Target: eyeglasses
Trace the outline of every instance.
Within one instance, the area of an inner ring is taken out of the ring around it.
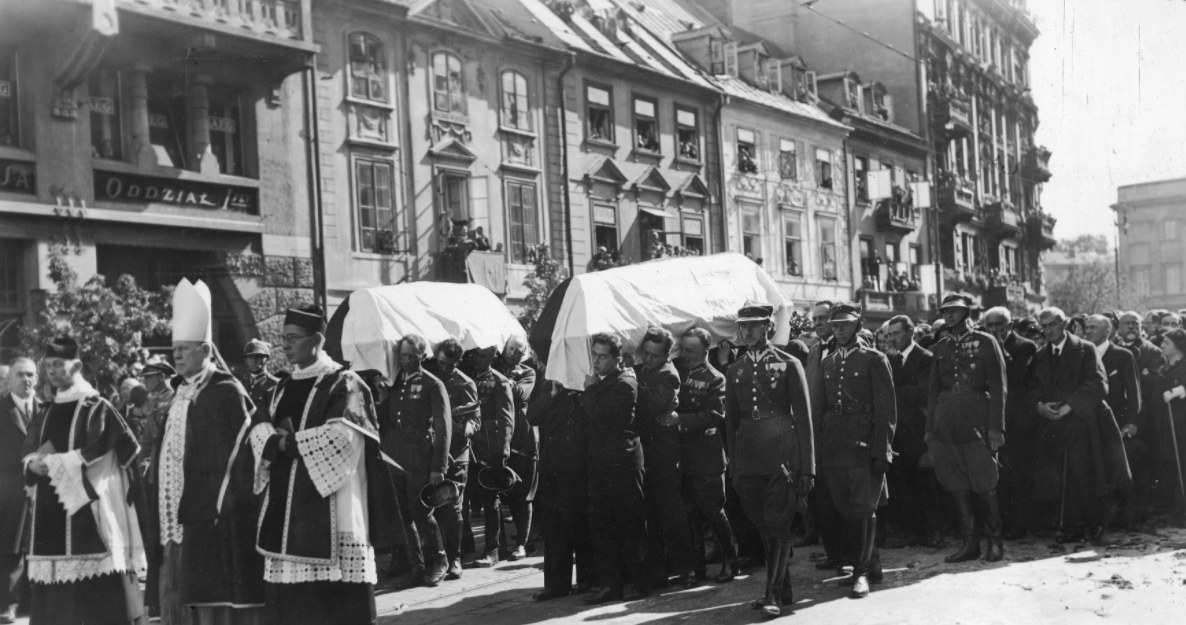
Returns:
[[[820,321],[826,322],[830,320],[830,315],[821,315],[819,316],[815,316],[811,319],[815,322],[822,322]]]
[[[311,334],[299,335],[288,334],[281,337],[282,343],[287,344],[292,344],[300,340],[308,338],[315,335]]]

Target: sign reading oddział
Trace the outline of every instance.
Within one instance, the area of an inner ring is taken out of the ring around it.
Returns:
[[[184,207],[230,211],[254,215],[259,214],[258,191],[252,188],[212,183],[137,175],[96,171],[94,175],[94,191],[96,201],[110,201],[166,204]]]

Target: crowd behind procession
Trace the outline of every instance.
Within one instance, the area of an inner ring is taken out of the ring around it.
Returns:
[[[769,302],[738,302],[735,338],[718,341],[703,327],[676,336],[663,327],[650,327],[637,345],[607,332],[589,336],[591,372],[578,390],[546,378],[546,358],[517,337],[497,346],[466,350],[457,336],[431,345],[422,336],[405,335],[393,347],[398,370],[389,380],[332,360],[325,350],[327,319],[314,305],[288,309],[279,346],[289,366],[277,376],[268,370],[273,347],[254,339],[236,356],[246,367],[235,376],[212,342],[210,292],[203,283],[183,280],[174,292],[171,357],[143,357],[109,395],[88,383],[75,337],[59,336],[45,344],[38,360],[21,356],[0,368],[0,624],[27,610],[32,625],[162,622],[171,625],[243,623],[341,625],[376,622],[375,587],[384,575],[398,588],[449,584],[473,568],[496,568],[542,550],[545,586],[532,596],[540,602],[580,594],[586,604],[639,599],[654,593],[732,580],[764,568],[765,590],[751,606],[772,618],[788,613],[795,601],[790,565],[795,549],[821,543],[826,555],[816,568],[835,571],[849,597],[864,598],[884,578],[879,549],[912,546],[949,550],[946,562],[1001,561],[1010,541],[1036,532],[1066,543],[1106,543],[1110,529],[1186,523],[1186,487],[1181,459],[1186,450],[1186,335],[1179,312],[1161,311],[1075,315],[1047,307],[1034,318],[1016,318],[1005,307],[979,311],[962,295],[948,295],[930,323],[897,315],[873,331],[856,304],[822,301],[810,307],[810,327],[796,327],[788,344],[774,345],[776,310]]]

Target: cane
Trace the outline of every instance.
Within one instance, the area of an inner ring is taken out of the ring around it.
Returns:
[[[1058,527],[1061,532],[1064,527],[1064,523],[1066,496],[1066,482],[1067,474],[1068,452],[1064,451],[1062,470],[1060,484],[1059,515],[1059,520]]]
[[[1182,467],[1181,460],[1178,448],[1178,444],[1174,422],[1174,418],[1171,401],[1166,401],[1167,415],[1171,432],[1171,443],[1174,453],[1180,494],[1186,499],[1186,485],[1183,481]]]

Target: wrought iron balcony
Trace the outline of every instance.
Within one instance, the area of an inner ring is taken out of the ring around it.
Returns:
[[[1051,155],[1051,151],[1043,146],[1031,147],[1023,155],[1022,172],[1023,178],[1029,181],[1044,183],[1050,180],[1052,174],[1049,168],[1049,160]]]
[[[919,224],[919,211],[913,204],[912,194],[909,188],[898,186],[894,186],[892,197],[883,199],[877,203],[876,212],[877,223],[882,227],[899,230],[905,232],[911,232],[917,229]]]
[[[972,119],[971,104],[967,98],[953,89],[942,89],[936,94],[934,110],[934,119],[940,133],[948,139],[961,138],[971,135],[974,129]]]
[[[980,213],[976,204],[975,187],[969,180],[958,178],[951,174],[944,174],[940,176],[938,191],[938,197],[939,207],[944,218],[952,222],[965,221],[980,218]]]
[[[1021,219],[1012,202],[1008,199],[1001,201],[995,201],[984,206],[982,210],[984,215],[985,225],[985,230],[989,233],[1001,238],[1016,236],[1021,233]]]
[[[1028,233],[1032,240],[1038,243],[1039,249],[1045,250],[1053,248],[1057,242],[1053,232],[1057,219],[1052,216],[1041,211],[1036,211],[1029,214],[1027,223]]]
[[[117,0],[117,6],[121,9],[178,20],[192,20],[206,23],[213,28],[233,34],[237,32],[249,36],[311,42],[307,21],[312,0]]]

